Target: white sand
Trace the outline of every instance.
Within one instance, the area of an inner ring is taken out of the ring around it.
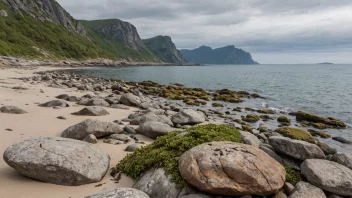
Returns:
[[[66,93],[70,95],[81,96],[90,92],[81,92],[65,89],[50,88],[40,84],[36,85],[32,85],[24,83],[20,80],[14,79],[19,77],[30,76],[36,71],[54,69],[42,67],[34,70],[14,69],[4,69],[0,67],[0,106],[5,105],[13,105],[23,109],[29,114],[16,115],[0,113],[0,153],[2,153],[11,145],[25,139],[42,136],[60,136],[61,132],[70,126],[89,118],[112,122],[114,120],[120,120],[139,109],[133,108],[129,110],[123,110],[106,108],[111,114],[107,116],[95,117],[84,117],[70,115],[75,112],[83,108],[83,106],[58,109],[39,107],[37,103],[43,103],[55,99],[55,96]],[[110,170],[101,182],[76,187],[72,187],[49,184],[27,178],[20,175],[12,168],[10,167],[1,158],[0,163],[0,198],[46,198],[50,197],[71,198],[81,197],[91,194],[120,187],[132,187],[133,181],[124,175],[118,184],[111,181],[112,177],[109,175]],[[105,151],[111,156],[111,167],[115,165],[128,153],[123,150],[128,146],[126,144],[122,145],[112,145],[103,143],[101,139],[97,145]],[[141,135],[137,135],[138,139],[147,143],[153,142],[152,140]],[[13,90],[12,87],[19,85],[24,86],[29,88],[29,90]],[[60,120],[55,117],[64,116],[68,120]],[[98,184],[104,184],[98,188],[94,186]],[[9,128],[14,131],[5,131]],[[41,93],[41,88],[45,93]],[[74,103],[69,104],[74,105]]]

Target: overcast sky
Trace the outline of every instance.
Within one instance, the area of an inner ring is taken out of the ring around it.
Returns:
[[[171,36],[174,42],[179,49],[185,48],[190,49],[205,45],[215,48],[230,45],[234,45],[251,53],[254,59],[261,63],[315,63],[319,62],[352,63],[352,0],[223,0],[219,1],[213,0],[57,0],[74,18],[89,20],[115,18],[130,22],[136,26],[142,39],[161,35]]]

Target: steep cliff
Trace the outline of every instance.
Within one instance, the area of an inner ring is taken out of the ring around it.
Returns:
[[[108,19],[106,20],[80,21],[87,30],[89,36],[93,38],[96,43],[100,46],[107,50],[113,54],[115,54],[119,57],[125,59],[131,59],[143,61],[147,61],[160,62],[160,59],[153,54],[145,45],[139,35],[136,27],[131,24],[127,22],[122,21],[118,19]]]
[[[17,13],[23,15],[25,11],[25,13],[43,22],[46,21],[52,22],[62,26],[68,29],[68,30],[76,32],[84,36],[87,34],[83,26],[79,23],[66,11],[54,0],[0,0],[2,2],[6,4],[10,8]]]
[[[257,62],[253,60],[251,54],[241,49],[236,48],[232,45],[224,47],[215,49],[213,49],[210,47],[206,46],[202,46],[198,48],[191,50],[184,49],[182,50],[181,51],[187,61],[194,63],[203,64],[245,64],[243,65],[250,64],[258,64]]]
[[[180,51],[176,48],[175,44],[174,44],[169,36],[157,36],[152,38],[143,40],[144,43],[150,51],[151,51],[160,59],[165,62],[173,63],[182,65],[183,64],[187,63],[187,62]]]

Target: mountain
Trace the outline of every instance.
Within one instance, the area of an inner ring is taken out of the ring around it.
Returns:
[[[151,52],[146,46],[141,39],[135,26],[127,22],[122,21],[118,19],[106,19],[108,20],[79,21],[86,29],[89,35],[98,45],[111,54],[118,56],[119,58],[133,60],[143,61],[160,62],[160,59]]]
[[[253,60],[251,54],[241,49],[236,48],[232,45],[230,45],[225,47],[214,49],[210,47],[206,46],[202,46],[198,48],[191,50],[185,49],[181,50],[181,52],[186,59],[188,61],[193,63],[204,64],[258,64],[257,62]]]
[[[162,35],[147,39],[142,40],[144,43],[150,51],[151,51],[161,60],[165,62],[173,63],[182,65],[183,64],[187,63],[186,59],[184,58],[182,53],[178,50],[177,49],[175,45],[172,41],[171,37],[167,36],[160,36]]]

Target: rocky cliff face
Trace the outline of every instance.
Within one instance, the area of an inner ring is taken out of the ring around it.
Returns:
[[[9,6],[12,10],[18,13],[25,14],[25,13],[41,21],[49,21],[60,25],[66,28],[71,31],[76,32],[86,37],[86,31],[84,27],[79,23],[66,11],[54,0],[0,0],[2,2]]]
[[[181,51],[187,61],[194,63],[203,64],[258,64],[257,62],[253,60],[251,54],[241,49],[236,48],[232,45],[221,48],[213,49],[210,47],[206,46],[202,46],[196,49],[192,50],[185,50],[187,49],[181,50]]]
[[[165,62],[173,63],[178,64],[182,64],[188,63],[182,54],[176,47],[169,36],[158,36],[152,38],[143,40],[148,49],[152,51],[158,58]]]

